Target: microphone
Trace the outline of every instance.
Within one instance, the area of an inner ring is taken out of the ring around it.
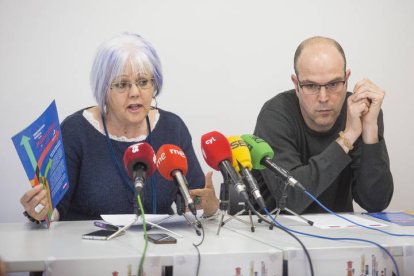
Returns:
[[[249,188],[249,190],[261,209],[265,209],[266,208],[264,200],[258,188],[258,184],[256,180],[253,176],[251,172],[252,167],[253,167],[249,150],[246,144],[240,136],[229,136],[228,139],[231,149],[233,160],[233,166],[237,172],[241,174],[242,178]]]
[[[188,170],[187,159],[184,153],[181,148],[175,145],[169,144],[165,144],[160,147],[157,153],[156,158],[157,159],[156,163],[158,170],[163,177],[168,180],[172,181],[174,180],[178,187],[184,199],[186,205],[195,217],[197,215],[195,205],[189,193],[188,188],[188,183],[185,177]]]
[[[241,137],[247,145],[250,151],[252,163],[254,169],[261,170],[267,168],[282,177],[290,186],[299,188],[305,190],[302,184],[297,180],[291,176],[289,172],[275,164],[272,160],[274,153],[272,149],[269,144],[262,139],[254,135],[246,134],[241,136]]]
[[[150,176],[155,172],[156,168],[156,163],[155,154],[151,145],[145,142],[134,144],[128,147],[125,152],[123,157],[124,165],[129,177],[134,180],[134,184],[135,190],[137,195],[139,195],[144,185],[146,176]]]
[[[225,180],[229,178],[234,185],[237,192],[242,195],[246,202],[249,200],[246,192],[246,188],[239,176],[235,170],[232,165],[232,155],[230,145],[228,141],[224,135],[216,131],[212,131],[201,136],[201,147],[203,156],[207,164],[212,168],[216,170],[220,170]]]

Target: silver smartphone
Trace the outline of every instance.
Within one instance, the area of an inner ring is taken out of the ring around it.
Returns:
[[[82,235],[83,240],[84,239],[95,240],[107,240],[110,236],[116,232],[117,231],[107,230],[98,230],[96,231]],[[123,231],[118,234],[121,235],[122,235],[126,232],[124,231]]]
[[[177,243],[177,241],[174,237],[167,235],[169,234],[161,233],[150,233],[152,234],[148,234],[148,240],[153,243],[158,244],[172,244]]]

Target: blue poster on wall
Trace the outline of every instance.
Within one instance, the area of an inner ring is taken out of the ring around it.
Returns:
[[[17,134],[12,137],[13,142],[32,187],[41,184],[48,193],[49,206],[47,223],[50,227],[50,218],[53,210],[68,189],[69,187],[65,157],[58,115],[55,101],[53,101],[40,117],[27,127]]]

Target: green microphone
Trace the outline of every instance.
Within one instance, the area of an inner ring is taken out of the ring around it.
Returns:
[[[286,182],[288,184],[293,187],[297,187],[303,190],[305,190],[302,184],[294,178],[284,169],[275,164],[272,160],[274,156],[274,152],[268,143],[262,139],[254,135],[249,134],[240,135],[241,137],[248,147],[250,151],[253,169],[260,170],[267,168],[282,177]]]
[[[267,157],[267,158],[271,159],[274,157],[274,153],[272,149],[268,143],[267,143],[262,139],[254,135],[246,134],[242,135],[241,136],[241,137],[246,144],[249,149],[252,163],[254,169],[258,170],[262,170],[266,168],[266,167],[262,162],[263,159]]]

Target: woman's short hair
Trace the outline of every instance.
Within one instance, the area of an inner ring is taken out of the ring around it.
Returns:
[[[130,63],[134,73],[151,75],[154,79],[155,91],[155,96],[159,95],[162,89],[163,79],[161,64],[160,60],[153,46],[147,41],[137,34],[123,33],[112,38],[106,41],[99,46],[93,63],[90,75],[91,88],[102,113],[104,109],[108,96],[109,89],[113,81],[123,73],[126,64]]]

